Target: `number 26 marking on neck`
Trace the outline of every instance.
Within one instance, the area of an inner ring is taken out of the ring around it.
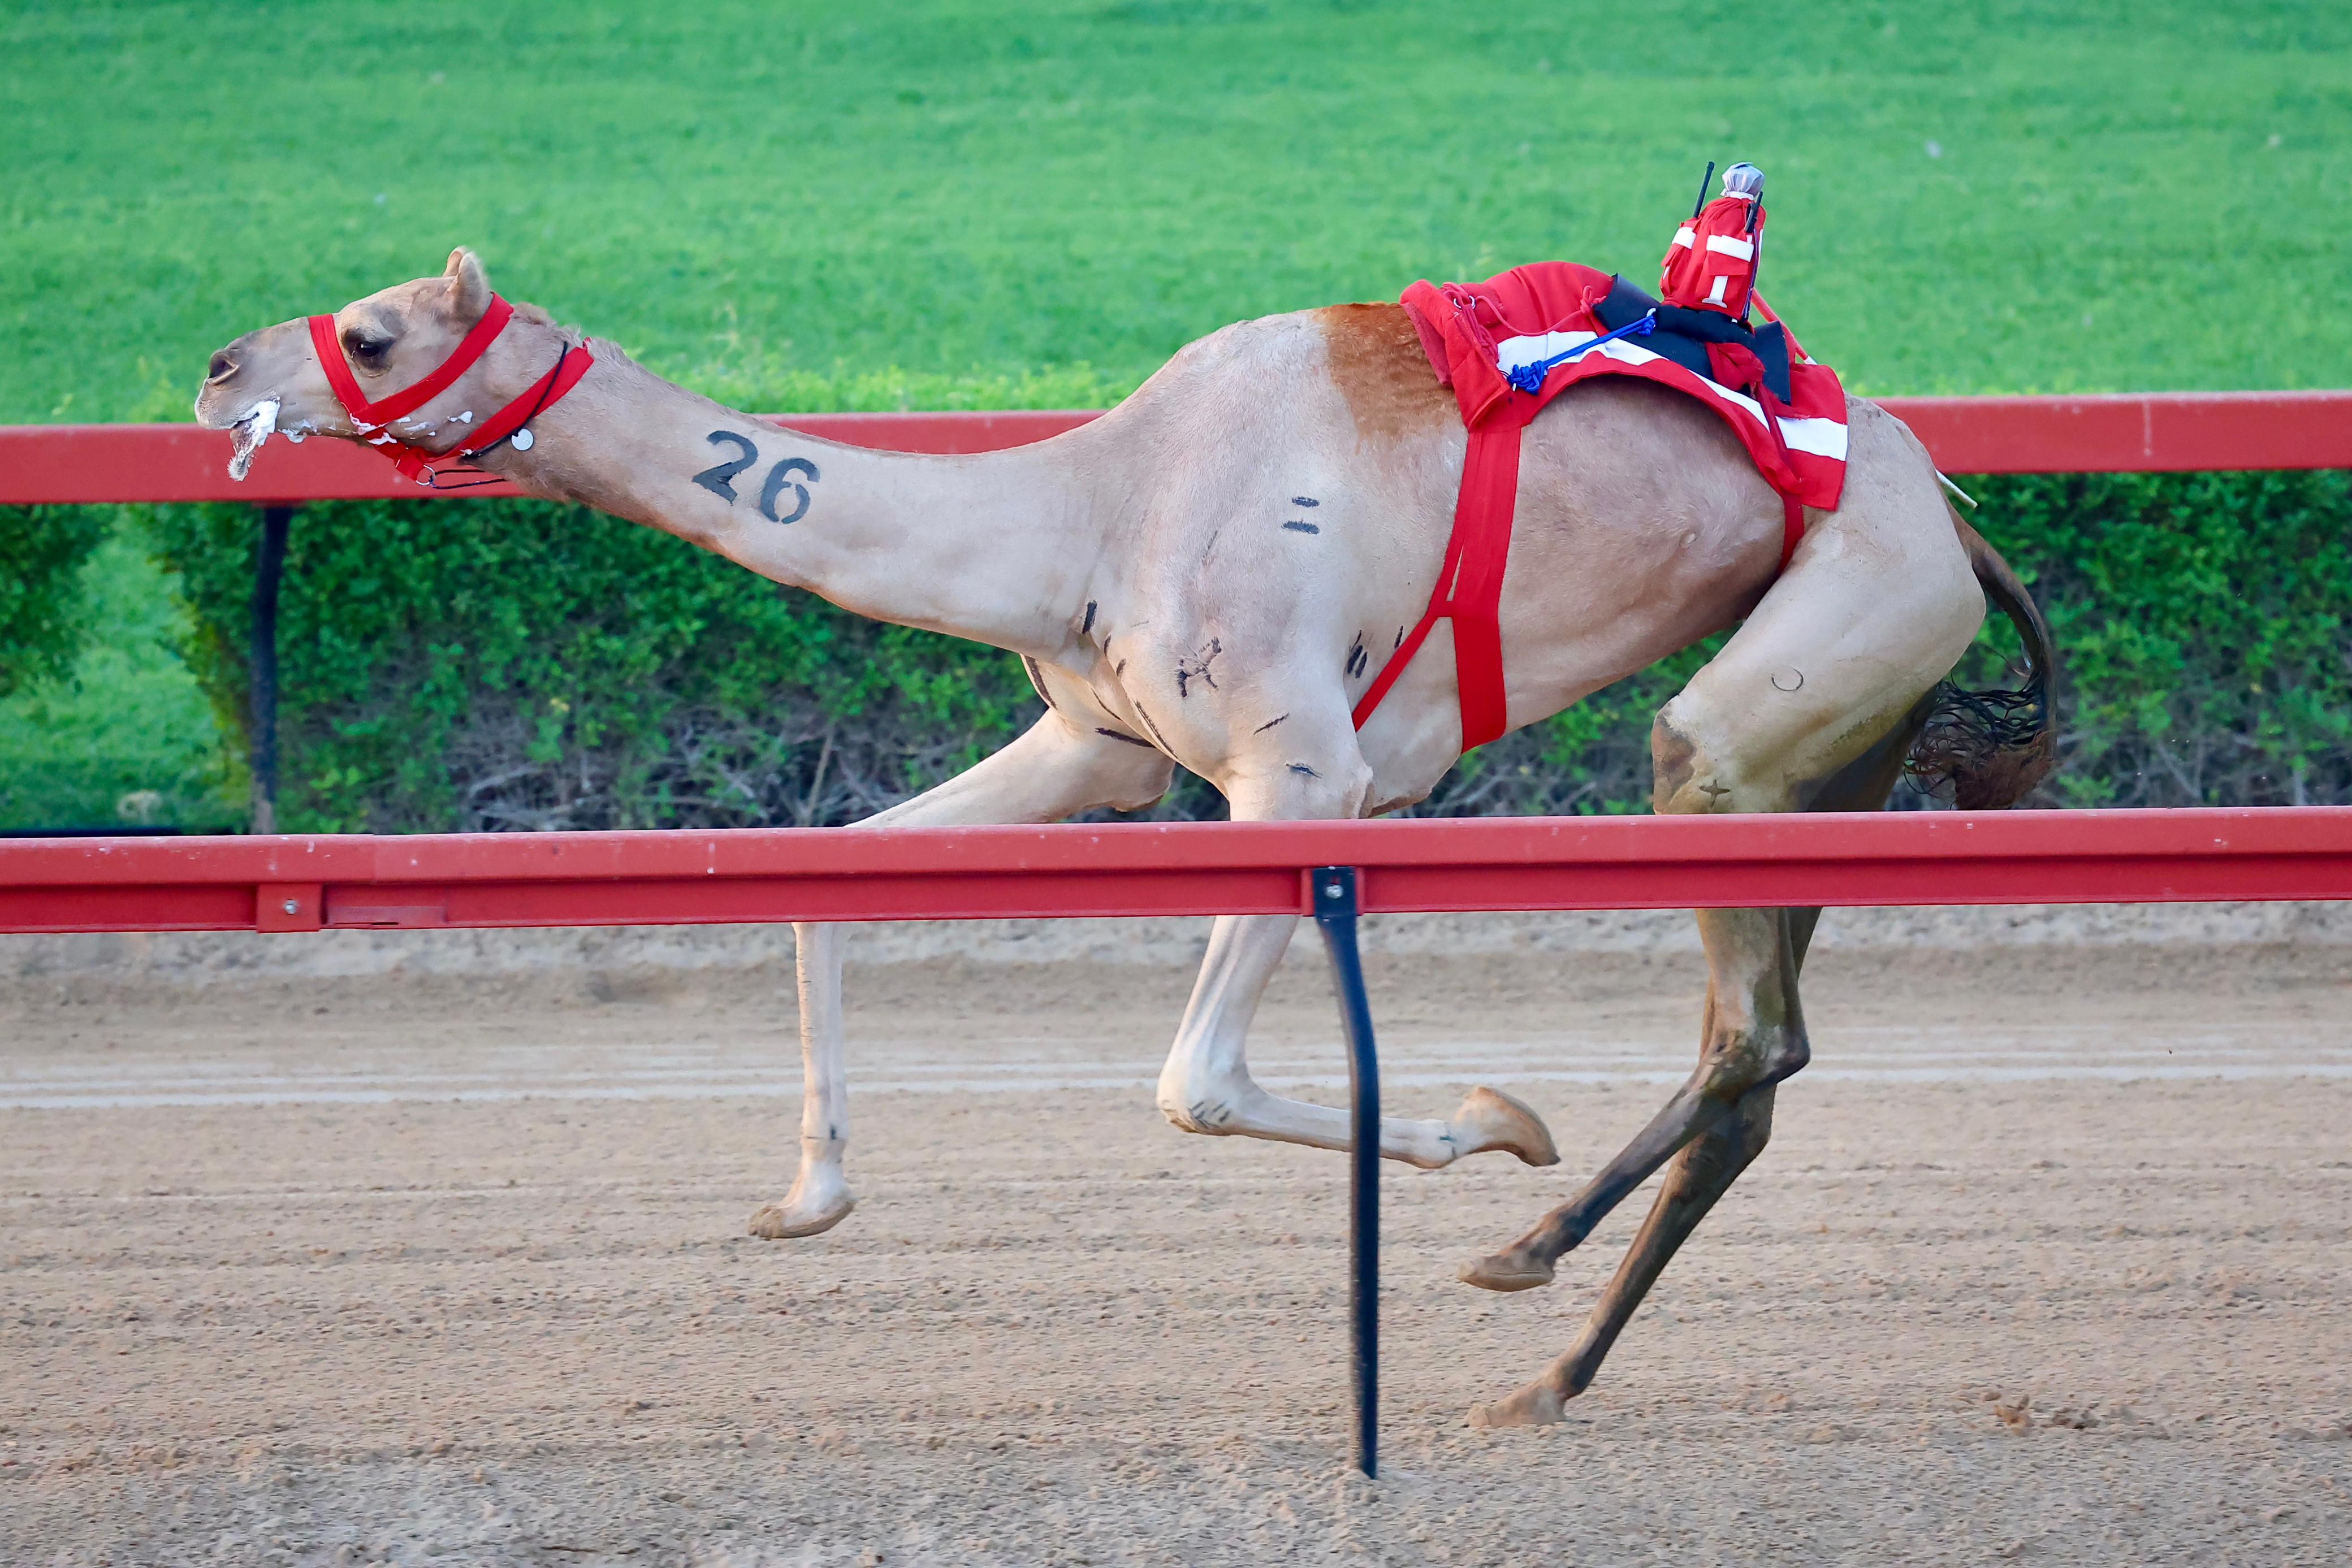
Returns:
[[[761,493],[757,510],[772,523],[791,524],[801,520],[809,511],[813,500],[807,486],[794,481],[793,476],[804,476],[810,486],[820,479],[818,467],[807,458],[793,457],[779,461],[770,471]],[[692,482],[732,504],[738,497],[732,480],[759,461],[758,448],[751,439],[734,432],[714,430],[706,438],[712,446],[733,446],[738,456],[691,476]],[[787,515],[779,515],[777,506],[788,483],[794,497],[793,509]]]

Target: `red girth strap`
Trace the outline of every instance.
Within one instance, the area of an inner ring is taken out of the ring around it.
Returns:
[[[1401,642],[1353,711],[1352,722],[1360,730],[1404,671],[1439,618],[1453,620],[1464,753],[1501,737],[1507,727],[1506,686],[1499,633],[1498,603],[1513,523],[1524,423],[1516,409],[1505,409],[1470,432],[1453,529],[1436,588],[1423,617]]]
[[[307,319],[314,348],[336,396],[359,426],[362,436],[417,410],[446,390],[480,359],[512,318],[512,305],[494,293],[488,308],[445,362],[416,382],[382,400],[371,402],[361,390],[344,355],[331,314]],[[585,347],[565,349],[549,372],[445,453],[435,453],[386,437],[372,437],[369,444],[392,459],[402,476],[431,488],[438,476],[436,464],[457,464],[511,437],[574,387],[594,363]]]
[[[1411,663],[1438,619],[1453,621],[1464,753],[1500,737],[1507,727],[1506,675],[1499,634],[1499,597],[1511,538],[1524,423],[1516,408],[1506,408],[1470,432],[1449,546],[1427,611],[1397,646],[1352,712],[1353,726],[1360,730]],[[1786,570],[1805,532],[1804,507],[1794,496],[1780,493],[1785,519],[1780,569]]]
[[[1805,532],[1804,506],[1796,497],[1786,492],[1780,492],[1784,512],[1784,532],[1779,569],[1785,572]]]

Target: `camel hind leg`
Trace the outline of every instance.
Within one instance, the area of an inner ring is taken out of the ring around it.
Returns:
[[[1605,1357],[1671,1257],[1712,1207],[1761,1152],[1769,1139],[1776,1084],[1765,1082],[1745,1092],[1724,1115],[1674,1155],[1660,1191],[1617,1272],[1612,1278],[1574,1344],[1540,1376],[1506,1398],[1473,1409],[1469,1424],[1483,1427],[1545,1425],[1560,1419],[1566,1401],[1588,1387]]]
[[[1884,802],[1930,704],[1930,692],[1958,657],[1982,615],[1982,602],[1957,539],[1937,510],[1888,505],[1883,484],[1820,525],[1745,627],[1659,716],[1654,733],[1657,810],[1676,812],[1865,809]],[[1558,1419],[1564,1402],[1582,1390],[1667,1260],[1769,1138],[1772,1089],[1811,1059],[1796,982],[1818,910],[1702,910],[1698,914],[1711,975],[1699,1067],[1636,1137],[1578,1194],[1515,1242],[1463,1271],[1466,1282],[1508,1291],[1549,1283],[1559,1258],[1581,1242],[1601,1219],[1662,1165],[1675,1161],[1664,1192],[1576,1346],[1517,1395],[1475,1413],[1481,1424],[1527,1424]]]
[[[1473,1409],[1471,1424],[1483,1427],[1540,1425],[1559,1419],[1565,1402],[1589,1386],[1615,1342],[1683,1242],[1769,1143],[1777,1085],[1810,1059],[1795,984],[1821,915],[1818,907],[1765,911],[1701,912],[1702,925],[1724,914],[1769,918],[1777,956],[1784,955],[1785,1016],[1790,1025],[1777,1061],[1759,1082],[1697,1119],[1700,1130],[1671,1155],[1663,1185],[1646,1218],[1574,1343],[1538,1377],[1507,1398]],[[1494,1270],[1507,1290],[1547,1281],[1558,1255],[1548,1245],[1564,1234],[1570,1248],[1647,1172],[1663,1127],[1682,1125],[1688,1085],[1626,1152],[1570,1207],[1572,1216],[1558,1210],[1513,1249],[1464,1272],[1469,1282],[1487,1284],[1479,1270]],[[1922,698],[1894,730],[1813,798],[1814,810],[1860,810],[1882,808],[1900,778],[1905,758],[1920,732],[1933,699]],[[1702,1074],[1727,1037],[1717,1009],[1717,980],[1711,977],[1703,1030]],[[1711,967],[1718,949],[1709,942]]]

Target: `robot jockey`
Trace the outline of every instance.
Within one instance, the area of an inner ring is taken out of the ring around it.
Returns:
[[[1690,221],[1680,226],[1663,262],[1661,294],[1664,304],[1686,309],[1717,312],[1744,326],[1753,290],[1767,214],[1762,202],[1763,172],[1755,165],[1739,162],[1725,172],[1724,193],[1708,203],[1702,186],[1701,202]]]

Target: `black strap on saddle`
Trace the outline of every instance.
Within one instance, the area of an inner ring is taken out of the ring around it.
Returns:
[[[1594,310],[1603,328],[1614,330],[1655,311],[1655,329],[1639,344],[1711,382],[1715,374],[1705,345],[1713,342],[1732,343],[1748,347],[1762,363],[1768,390],[1783,403],[1791,402],[1790,360],[1785,329],[1776,321],[1755,330],[1722,313],[1662,305],[1650,294],[1619,276],[1612,277],[1611,291]]]

